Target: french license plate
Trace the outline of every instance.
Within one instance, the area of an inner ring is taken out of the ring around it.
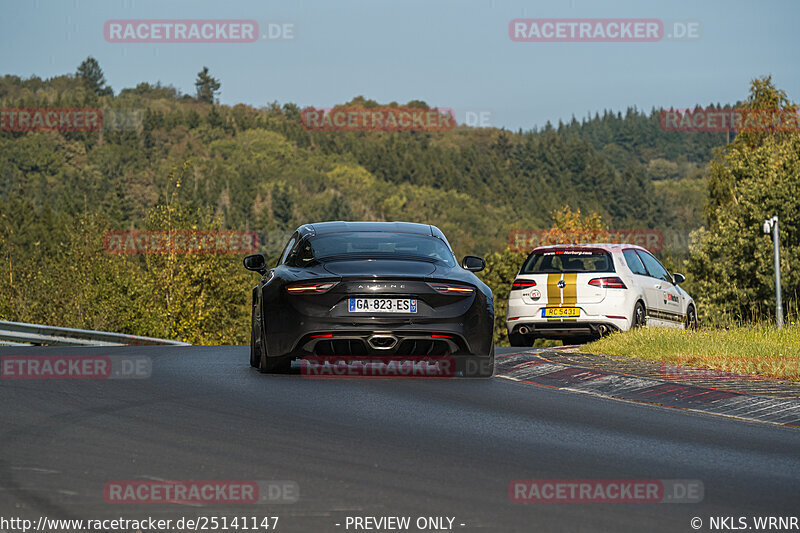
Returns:
[[[349,298],[348,307],[349,312],[354,313],[417,313],[417,299],[402,299],[380,298]]]
[[[576,317],[580,316],[580,308],[544,308],[542,311],[542,316],[547,318],[556,317]]]

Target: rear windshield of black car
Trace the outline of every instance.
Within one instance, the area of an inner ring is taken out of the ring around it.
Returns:
[[[314,260],[341,259],[351,256],[358,259],[417,258],[424,260],[442,262],[449,266],[456,266],[456,260],[448,246],[437,237],[408,233],[374,232],[349,232],[318,235],[308,238],[299,251],[298,256],[300,263],[307,263]]]
[[[521,273],[526,274],[572,272],[614,272],[613,262],[610,254],[599,250],[591,251],[550,251],[531,254],[522,266]]]

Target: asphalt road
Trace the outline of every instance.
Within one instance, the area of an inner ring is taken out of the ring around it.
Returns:
[[[114,517],[279,516],[278,531],[345,531],[346,516],[453,516],[455,531],[692,531],[690,519],[700,517],[707,532],[709,517],[737,517],[800,516],[800,430],[594,397],[496,378],[488,380],[313,380],[298,375],[266,376],[248,366],[248,347],[6,348],[0,354],[145,355],[152,361],[152,377],[138,380],[0,380],[0,517],[101,519]],[[124,505],[107,503],[102,495],[105,484],[117,480],[292,480],[300,486],[299,502],[279,505]],[[705,491],[702,503],[548,503],[522,504],[509,501],[509,482],[519,479],[690,479],[702,481]]]

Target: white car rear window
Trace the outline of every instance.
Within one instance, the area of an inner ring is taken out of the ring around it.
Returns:
[[[523,265],[520,273],[525,274],[571,272],[615,272],[610,254],[600,250],[555,250],[531,254]]]

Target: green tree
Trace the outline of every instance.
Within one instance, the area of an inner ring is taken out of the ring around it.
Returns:
[[[782,282],[785,298],[796,302],[800,288],[800,132],[748,132],[737,135],[733,142],[710,163],[708,183],[709,197],[707,212],[708,229],[696,232],[687,269],[693,278],[700,316],[710,322],[723,322],[729,319],[742,320],[768,318],[775,307],[772,240],[761,232],[763,221],[776,214],[780,217]],[[784,92],[775,88],[769,77],[753,80],[745,108],[780,110],[796,112],[797,108],[788,101]]]
[[[197,94],[197,98],[199,101],[212,104],[216,94],[219,90],[221,86],[219,80],[210,76],[208,67],[204,66],[202,71],[198,73],[198,76],[195,83]]]
[[[323,209],[318,218],[319,221],[327,221],[348,220],[352,219],[352,211],[350,208],[349,204],[343,195],[339,194],[335,194]]]
[[[98,96],[108,96],[113,95],[113,91],[111,87],[107,85],[103,72],[97,60],[90,56],[79,65],[76,73],[76,77],[81,80],[86,88]]]
[[[292,209],[293,205],[291,191],[286,187],[275,184],[272,189],[272,209],[274,217],[282,226],[286,226],[292,217]]]

